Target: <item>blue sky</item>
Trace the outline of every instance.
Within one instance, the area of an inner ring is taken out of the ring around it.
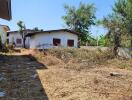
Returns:
[[[96,15],[97,19],[101,19],[102,18],[108,14],[111,13],[112,9],[112,5],[114,4],[115,0],[12,0],[12,16],[14,18],[10,21],[9,22],[2,19],[0,19],[0,24],[8,25],[12,31],[15,30],[19,29],[18,28],[16,24],[19,20],[21,20],[25,22],[27,28],[31,29],[35,27],[40,27],[38,28],[46,30],[55,29],[64,28],[64,23],[61,17],[64,15],[65,15],[65,11],[63,7],[64,4],[67,4],[72,5],[78,7],[78,6],[80,2],[87,3],[91,3],[95,4],[96,10],[97,8]],[[91,30],[93,36],[97,36],[101,34],[105,34],[106,32],[107,31],[100,27],[96,28],[94,26]]]

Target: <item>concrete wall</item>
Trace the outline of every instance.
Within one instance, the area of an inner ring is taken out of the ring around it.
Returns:
[[[46,49],[54,47],[53,44],[53,38],[56,38],[61,39],[61,44],[59,44],[63,47],[67,47],[67,40],[70,39],[74,40],[74,47],[76,47],[77,49],[78,45],[78,36],[76,34],[68,33],[70,32],[65,32],[61,31],[63,32],[58,32],[44,33],[38,33],[37,35],[31,36],[30,41],[30,48],[33,49]]]

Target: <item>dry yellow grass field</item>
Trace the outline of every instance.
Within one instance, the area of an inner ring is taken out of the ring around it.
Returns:
[[[21,50],[21,52],[14,52],[6,54],[2,54],[0,57],[0,78],[3,77],[0,81],[0,92],[3,91],[5,92],[5,96],[0,98],[0,100],[132,100],[132,60],[128,59],[118,58],[114,58],[110,50],[102,50],[98,49],[94,50],[80,49],[63,49],[52,49],[44,52],[28,50]]]
[[[33,53],[36,58],[43,62],[47,67],[47,69],[45,70],[37,70],[40,79],[42,84],[45,89],[48,96],[49,100],[132,100],[132,60],[119,58],[114,58],[110,50],[103,51],[96,49],[98,50],[91,51],[84,49],[53,49],[44,53],[42,52],[37,52]]]

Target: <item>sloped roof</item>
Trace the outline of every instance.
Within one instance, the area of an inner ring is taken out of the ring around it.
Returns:
[[[9,31],[6,33],[10,34],[14,33],[18,33],[20,31]],[[26,29],[22,31],[26,32],[30,33],[28,32],[32,32],[34,31],[30,29]]]
[[[57,29],[59,30],[54,30],[42,31],[29,33],[25,36],[31,36],[36,35],[40,33],[46,34],[45,33],[60,32],[63,31],[63,32],[67,32],[78,35],[81,34],[72,30],[66,29]]]
[[[0,18],[6,19],[7,20],[11,20],[12,16],[11,15],[11,0],[0,0]]]
[[[4,31],[8,32],[10,30],[9,26],[5,25],[0,25],[2,28],[3,26]]]

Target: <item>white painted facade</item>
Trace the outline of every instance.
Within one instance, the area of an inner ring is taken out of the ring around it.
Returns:
[[[18,32],[13,32],[11,33],[10,33],[8,37],[9,41],[9,44],[13,44],[17,47],[23,47],[23,40],[21,34]],[[25,45],[28,49],[29,45],[30,37],[27,37],[25,43]],[[20,39],[21,41],[21,43],[17,43],[17,39]]]
[[[42,33],[44,32],[35,34],[34,35],[30,37],[30,49],[47,49],[52,48],[57,46],[53,46],[53,39],[56,38],[61,40],[60,46],[64,47],[68,47],[67,42],[69,40],[74,40],[74,46],[73,47],[77,48],[78,46],[78,36],[79,35],[68,32],[62,31],[60,31],[56,32],[50,32],[44,33],[46,32]]]
[[[0,34],[3,45],[6,41],[7,39],[7,33],[4,29],[4,28],[5,27],[0,25]]]

